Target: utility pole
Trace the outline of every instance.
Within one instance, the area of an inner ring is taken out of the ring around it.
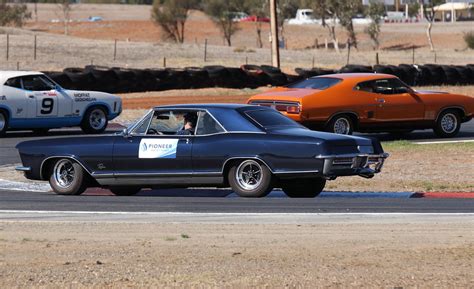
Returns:
[[[279,44],[277,18],[277,11],[276,0],[270,0],[270,15],[271,21],[270,19],[271,25],[271,40],[272,62],[272,66],[280,68]]]

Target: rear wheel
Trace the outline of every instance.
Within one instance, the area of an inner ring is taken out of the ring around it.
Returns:
[[[312,179],[297,179],[286,181],[282,184],[282,189],[288,197],[295,198],[313,198],[317,196],[321,193],[325,186],[326,180],[322,178],[314,178]]]
[[[255,160],[249,159],[250,160],[245,160],[231,167],[228,174],[229,183],[235,193],[242,197],[265,197],[272,189],[272,175],[270,171],[266,166]]]
[[[112,187],[109,187],[109,190],[113,193],[118,196],[129,196],[137,194],[141,189],[140,187],[126,186],[116,186]]]
[[[83,193],[87,188],[87,178],[86,174],[81,166],[76,162],[69,159],[62,158],[56,161],[54,165],[50,175],[49,182],[53,190],[56,194],[65,195],[79,195]]]
[[[8,126],[8,119],[6,113],[2,111],[0,111],[0,136],[4,136],[6,133]]]
[[[333,117],[326,127],[326,131],[333,133],[347,135],[351,135],[353,132],[354,126],[353,122],[349,116],[345,115],[340,115]]]
[[[92,134],[97,134],[102,133],[106,129],[108,122],[107,115],[103,108],[99,107],[93,107],[88,110],[85,114],[81,124],[81,128],[85,133]]]
[[[445,138],[454,137],[459,132],[461,125],[461,120],[460,116],[458,112],[454,110],[446,110],[440,114],[433,130],[434,130],[435,134],[441,137]]]

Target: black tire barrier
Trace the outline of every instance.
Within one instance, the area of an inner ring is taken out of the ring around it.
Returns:
[[[365,66],[361,65],[347,65],[338,70],[319,68],[306,69],[302,68],[295,68],[296,74],[285,74],[278,68],[266,65],[260,65],[247,64],[238,68],[226,67],[217,65],[200,68],[196,67],[156,69],[132,69],[115,67],[111,68],[100,66],[87,66],[83,68],[66,68],[61,72],[45,72],[49,77],[66,89],[85,90],[94,90],[112,93],[122,93],[154,91],[177,89],[191,89],[211,87],[238,88],[253,88],[270,85],[281,86],[311,77],[337,73],[381,73],[395,75],[407,84],[413,86],[448,85],[474,85],[474,64],[461,65],[440,65],[436,64],[414,65],[410,64]]]
[[[346,65],[339,70],[339,73],[373,73],[373,68],[372,66],[356,65]]]

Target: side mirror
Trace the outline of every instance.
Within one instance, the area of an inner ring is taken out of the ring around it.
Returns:
[[[129,128],[124,128],[122,131],[122,135],[124,138],[128,138],[131,137],[130,133],[128,129]]]
[[[64,89],[59,85],[55,85],[54,89],[58,91],[62,91]]]

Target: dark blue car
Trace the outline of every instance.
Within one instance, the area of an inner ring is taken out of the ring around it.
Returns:
[[[327,180],[332,180],[340,176],[358,175],[369,179],[380,171],[387,155],[377,140],[312,131],[287,118],[275,110],[266,107],[234,104],[191,104],[155,107],[137,122],[120,134],[48,139],[23,142],[17,145],[23,165],[17,169],[25,172],[27,178],[35,180],[48,180],[56,194],[79,195],[89,187],[106,187],[117,195],[133,195],[143,188],[188,187],[204,186],[231,187],[239,195],[245,197],[263,197],[276,187],[281,188],[289,197],[315,197],[322,191]]]

